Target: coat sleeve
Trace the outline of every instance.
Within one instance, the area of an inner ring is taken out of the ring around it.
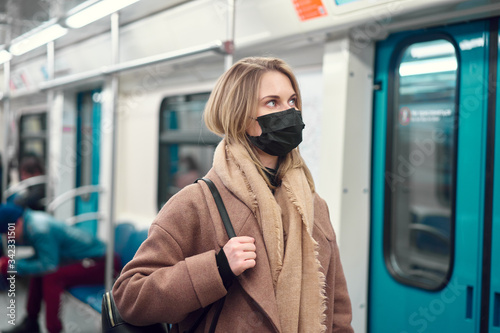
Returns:
[[[214,229],[203,194],[198,185],[191,185],[176,195],[164,206],[151,226],[148,237],[138,250],[135,256],[124,268],[113,288],[113,294],[119,312],[123,319],[132,324],[141,326],[160,322],[177,323],[183,320],[189,313],[206,306],[223,297],[226,291],[216,265],[215,250],[217,246]]]

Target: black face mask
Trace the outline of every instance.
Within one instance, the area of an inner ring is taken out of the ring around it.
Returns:
[[[273,113],[257,117],[257,120],[262,130],[262,134],[259,136],[248,136],[253,145],[270,155],[277,156],[284,156],[299,145],[302,140],[302,131],[305,126],[302,120],[302,116],[300,111],[293,108],[287,110]]]

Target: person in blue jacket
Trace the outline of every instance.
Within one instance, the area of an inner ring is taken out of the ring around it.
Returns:
[[[66,288],[76,285],[100,284],[104,282],[106,245],[100,240],[87,232],[59,221],[49,214],[41,211],[25,210],[15,204],[2,204],[0,208],[0,233],[7,233],[7,256],[0,258],[0,271],[5,277],[14,274],[31,277],[29,286],[27,306],[27,316],[21,323],[17,323],[10,332],[39,332],[38,317],[43,299],[45,305],[47,330],[51,333],[61,332],[62,324],[58,316],[62,294]],[[33,247],[35,253],[33,257],[19,259],[15,258],[15,245],[28,245]]]

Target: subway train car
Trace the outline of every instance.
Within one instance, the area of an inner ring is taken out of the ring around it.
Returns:
[[[115,225],[127,223],[146,230],[164,203],[180,189],[206,173],[211,166],[213,152],[220,138],[208,131],[202,120],[203,108],[218,77],[234,62],[246,56],[272,55],[285,59],[296,72],[303,97],[304,139],[299,148],[313,175],[318,193],[328,202],[331,220],[336,233],[352,303],[354,332],[387,333],[500,332],[500,180],[495,171],[500,167],[500,137],[499,42],[500,0],[134,0],[120,1],[104,0],[18,0],[0,2],[0,34],[1,118],[2,199],[37,183],[46,184],[46,210],[68,223],[75,224],[107,241],[112,254]],[[45,161],[46,175],[35,180],[20,182],[17,168],[21,155],[36,152]],[[91,12],[101,13],[100,17],[88,18]],[[112,281],[108,273],[107,289]]]

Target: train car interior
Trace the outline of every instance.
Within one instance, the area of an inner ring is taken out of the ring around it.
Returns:
[[[0,200],[4,203],[37,186],[44,186],[43,209],[55,218],[83,230],[107,243],[105,284],[68,289],[64,298],[62,321],[66,332],[100,332],[101,295],[113,285],[113,256],[118,255],[124,264],[132,259],[158,212],[174,194],[211,170],[214,152],[221,138],[208,130],[203,120],[203,110],[217,79],[235,62],[247,56],[277,56],[290,64],[297,76],[303,99],[304,140],[298,147],[313,176],[318,194],[326,201],[339,248],[352,306],[352,325],[355,333],[500,332],[500,175],[495,175],[500,166],[500,75],[500,0],[13,0],[0,0]],[[19,172],[22,157],[31,154],[41,159],[45,173],[25,179]],[[12,328],[4,313],[10,301],[7,284],[0,280],[0,331]],[[17,278],[17,319],[23,317],[28,279]],[[32,254],[31,248],[17,245],[16,256],[22,259]],[[1,240],[5,254],[6,237]]]

